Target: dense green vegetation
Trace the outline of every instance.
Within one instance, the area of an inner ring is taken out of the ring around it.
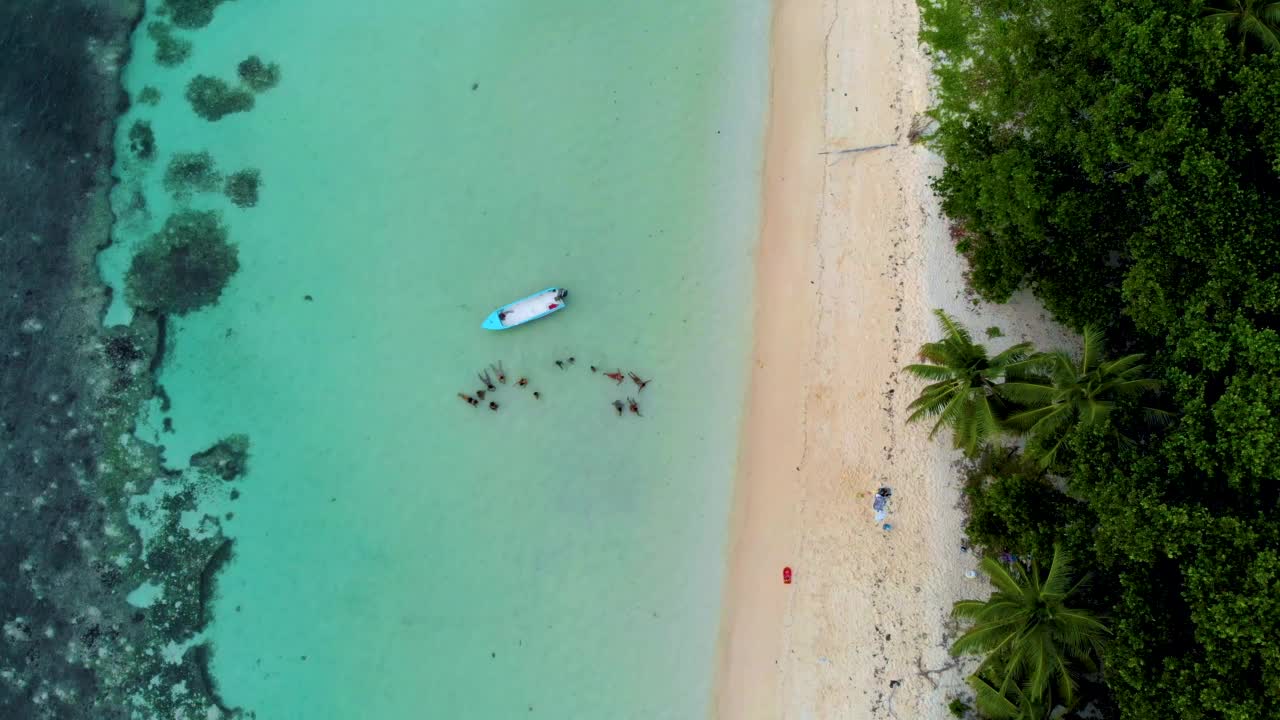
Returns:
[[[1280,51],[1272,50],[1278,4],[1245,0],[1228,3],[1080,0],[1061,1],[923,0],[923,39],[933,54],[939,83],[932,145],[948,162],[936,185],[975,290],[988,300],[1003,301],[1018,287],[1029,287],[1058,319],[1112,348],[1078,357],[1030,354],[983,390],[999,427],[970,448],[977,458],[967,480],[970,538],[987,551],[1044,558],[1059,543],[1094,580],[1084,603],[1109,619],[1098,686],[1083,693],[1116,716],[1136,720],[1280,717],[1280,337]],[[1001,437],[1029,433],[1026,453],[991,446]],[[957,444],[969,448],[973,431],[962,431]]]

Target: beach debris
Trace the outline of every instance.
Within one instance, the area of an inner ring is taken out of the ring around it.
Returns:
[[[638,405],[634,398],[628,397],[627,401],[630,411],[634,414],[643,417],[638,408]]]
[[[489,403],[489,407],[492,411],[496,411],[499,409],[499,405],[495,402],[491,401]]]
[[[825,151],[817,153],[820,155],[839,155],[859,153],[881,149],[895,147],[896,144],[891,143],[889,144],[883,144],[846,149]]]
[[[522,387],[527,386],[528,382],[527,378],[522,377],[516,382],[517,386]]]
[[[624,405],[622,401],[618,400],[614,400],[612,404],[616,411],[618,416],[621,417],[623,414]]]
[[[621,370],[620,369],[612,373],[603,373],[608,378],[614,380],[616,384],[622,384],[625,378]]]
[[[970,570],[965,572],[965,577],[969,579],[973,579],[977,578],[978,574],[975,570]]]
[[[788,585],[792,584],[792,580],[793,574],[791,566],[785,566],[782,570],[782,575],[783,583]]]
[[[487,369],[483,372],[477,374],[477,376],[490,392],[496,390],[496,386],[494,385]]]
[[[883,486],[878,489],[873,501],[873,509],[875,513],[876,522],[882,522],[887,515],[888,502],[892,495],[892,489]]]
[[[458,397],[464,400],[470,405],[474,407],[478,406],[479,402],[476,398],[464,393],[458,393]]]
[[[489,367],[495,372],[499,383],[506,384],[506,373],[500,360],[496,365],[491,364]]]
[[[641,392],[652,380],[644,380],[639,377],[636,373],[632,372],[628,372],[628,375],[633,382],[637,385]]]

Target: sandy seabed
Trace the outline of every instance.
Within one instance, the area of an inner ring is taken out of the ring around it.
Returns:
[[[778,0],[772,28],[770,105],[765,157],[762,235],[758,252],[754,351],[735,498],[714,713],[720,718],[946,718],[949,698],[965,694],[966,663],[956,663],[947,650],[956,633],[949,614],[953,601],[990,592],[985,580],[965,577],[977,559],[961,550],[963,515],[955,464],[961,459],[944,432],[931,442],[928,424],[906,425],[907,407],[923,384],[901,371],[940,330],[930,312],[942,307],[983,339],[986,327],[999,327],[1005,336],[988,343],[993,351],[1026,339],[1043,346],[1069,347],[1073,340],[1026,294],[1001,307],[975,302],[965,291],[963,260],[956,254],[929,183],[941,170],[941,159],[908,138],[914,120],[929,107],[929,60],[917,43],[919,16],[914,0]],[[873,516],[872,498],[881,486],[893,491],[886,527]],[[793,584],[782,584],[782,568],[793,568]]]

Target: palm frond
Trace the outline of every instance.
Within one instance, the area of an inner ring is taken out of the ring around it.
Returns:
[[[1069,591],[1070,559],[1059,543],[1055,543],[1053,547],[1053,554],[1048,573],[1045,579],[1040,593],[1048,599],[1059,600],[1064,599]]]
[[[1080,374],[1085,374],[1097,366],[1102,356],[1104,336],[1101,330],[1093,326],[1085,326],[1083,333],[1083,347],[1080,365],[1078,369]]]
[[[920,378],[933,381],[944,381],[953,379],[957,376],[951,368],[939,365],[923,364],[914,364],[904,367],[905,371]]]

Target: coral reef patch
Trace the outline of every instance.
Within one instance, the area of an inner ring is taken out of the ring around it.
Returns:
[[[280,69],[278,63],[265,63],[256,55],[252,55],[238,64],[237,71],[243,83],[255,92],[260,93],[275,87],[280,79]]]
[[[237,248],[227,240],[227,231],[214,211],[184,210],[170,216],[160,231],[149,238],[135,255],[125,278],[127,299],[134,308],[166,315],[182,315],[215,303],[226,284],[239,268]]]
[[[209,648],[201,639],[218,568],[232,553],[217,517],[203,516],[192,529],[180,520],[204,499],[228,499],[235,490],[199,469],[180,471],[164,467],[161,447],[134,436],[141,406],[155,395],[154,374],[162,324],[157,316],[139,312],[129,326],[102,328],[109,293],[97,275],[96,254],[110,242],[113,217],[108,201],[118,119],[129,104],[118,78],[131,35],[142,15],[141,0],[27,0],[0,4],[0,240],[5,293],[0,298],[0,608],[0,718],[19,720],[111,720],[244,717],[222,702],[208,677]],[[159,598],[144,608],[129,604],[130,593],[148,582],[160,588]],[[146,538],[129,523],[131,509],[150,516]]]
[[[246,112],[254,107],[254,96],[252,92],[242,87],[234,86],[219,78],[205,75],[197,75],[187,85],[185,96],[198,116],[210,121],[217,121],[230,114]]]
[[[156,149],[154,133],[150,123],[145,120],[135,120],[130,127],[128,135],[130,150],[137,159],[144,160],[150,160],[154,158]]]
[[[161,94],[159,90],[153,86],[148,85],[141,89],[136,100],[140,104],[154,106],[160,102],[161,98]]]
[[[237,206],[243,208],[252,207],[257,204],[260,184],[261,184],[259,171],[255,169],[245,169],[230,175],[227,179],[224,191],[228,198]]]
[[[176,26],[186,29],[197,29],[207,25],[213,20],[215,9],[226,0],[164,0],[161,10],[162,14],[168,16]]]
[[[175,67],[186,61],[192,52],[193,46],[191,42],[174,34],[173,26],[161,21],[152,21],[146,26],[147,34],[155,44],[154,58],[159,65],[166,67]]]
[[[196,192],[213,192],[219,188],[222,178],[216,167],[213,157],[206,151],[191,153],[175,153],[167,165],[163,180],[163,185],[166,191],[179,198],[185,198]]]

